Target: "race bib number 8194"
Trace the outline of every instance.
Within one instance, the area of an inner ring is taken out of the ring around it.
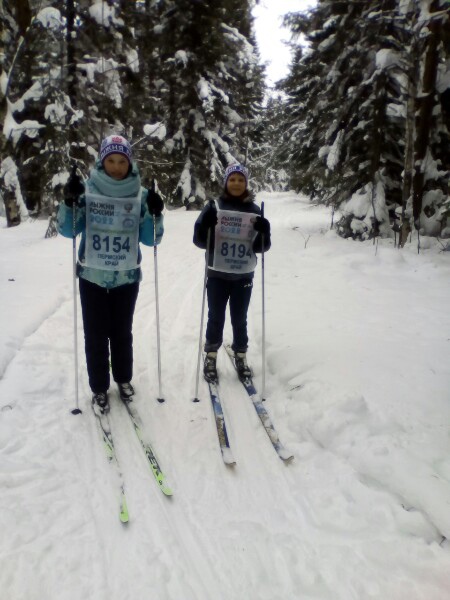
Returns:
[[[233,273],[249,273],[254,271],[256,267],[256,256],[253,251],[253,242],[257,234],[253,226],[254,221],[257,215],[250,213],[244,213],[237,211],[230,211],[218,210],[218,222],[215,229],[215,243],[213,264],[212,269],[224,272]]]

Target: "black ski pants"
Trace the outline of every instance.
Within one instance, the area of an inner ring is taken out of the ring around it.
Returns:
[[[223,341],[223,332],[226,314],[226,308],[229,301],[231,322],[233,333],[233,342],[232,347],[235,352],[246,352],[248,344],[247,323],[247,314],[252,293],[253,279],[247,278],[236,280],[223,279],[216,277],[209,277],[207,283],[208,311],[208,320],[206,334],[205,352],[218,351]]]
[[[134,312],[139,289],[139,283],[126,284],[112,289],[107,289],[80,278],[79,283],[84,329],[86,361],[90,388],[95,393],[108,391],[110,383],[109,355],[111,350],[111,369],[114,380],[119,383],[131,382],[133,367],[133,343],[132,328]]]

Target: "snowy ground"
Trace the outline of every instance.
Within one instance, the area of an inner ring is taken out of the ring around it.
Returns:
[[[118,520],[116,487],[90,410],[80,323],[80,417],[70,414],[74,404],[71,241],[61,238],[43,240],[46,222],[26,223],[15,229],[0,229],[0,457],[0,587],[2,600],[313,600],[448,600],[450,596],[450,395],[450,253],[440,253],[438,244],[418,255],[413,244],[400,252],[388,241],[360,243],[342,240],[329,231],[329,213],[292,194],[262,195],[273,230],[273,248],[266,256],[267,369],[266,384],[267,407],[285,445],[296,455],[288,466],[277,457],[225,354],[219,357],[225,413],[237,466],[233,470],[222,463],[206,386],[200,382],[201,403],[193,404],[203,275],[203,253],[192,245],[193,213],[177,210],[166,214],[166,234],[158,253],[164,404],[158,404],[153,249],[144,249],[144,276],[135,319],[135,383],[146,436],[151,441],[175,493],[170,500],[157,489],[124,409],[113,392],[111,417],[119,458],[124,469],[131,521],[126,527]],[[250,352],[257,388],[261,383],[261,275],[258,271],[249,318]]]

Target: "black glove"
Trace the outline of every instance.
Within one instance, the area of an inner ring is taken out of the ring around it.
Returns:
[[[152,189],[148,191],[147,202],[148,210],[153,216],[158,217],[160,216],[164,208],[164,204],[162,199],[160,195]]]
[[[217,212],[216,208],[214,204],[209,204],[208,207],[204,213],[202,219],[202,227],[205,231],[211,228],[214,228],[218,221]]]
[[[71,173],[68,180],[63,189],[64,199],[65,204],[69,207],[73,207],[73,205],[78,203],[78,199],[80,195],[84,193],[85,189],[81,179],[77,173],[77,166],[73,165]]]
[[[260,216],[258,216],[255,221],[254,225],[254,229],[259,233],[263,234],[265,237],[270,236],[270,225],[269,221],[265,218]]]

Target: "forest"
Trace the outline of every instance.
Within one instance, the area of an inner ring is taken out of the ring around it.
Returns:
[[[253,191],[296,191],[332,209],[332,225],[341,236],[364,240],[379,236],[393,237],[401,248],[412,233],[450,239],[450,0],[319,0],[313,10],[287,14],[284,21],[291,33],[289,74],[269,90],[256,39],[252,10],[258,0],[0,0],[0,117],[1,123],[0,210],[11,227],[30,217],[49,218],[48,236],[53,234],[53,216],[73,164],[86,176],[97,158],[100,141],[110,133],[120,133],[129,139],[144,182],[155,180],[168,208],[198,209],[221,188],[224,168],[236,160],[249,166]]]

